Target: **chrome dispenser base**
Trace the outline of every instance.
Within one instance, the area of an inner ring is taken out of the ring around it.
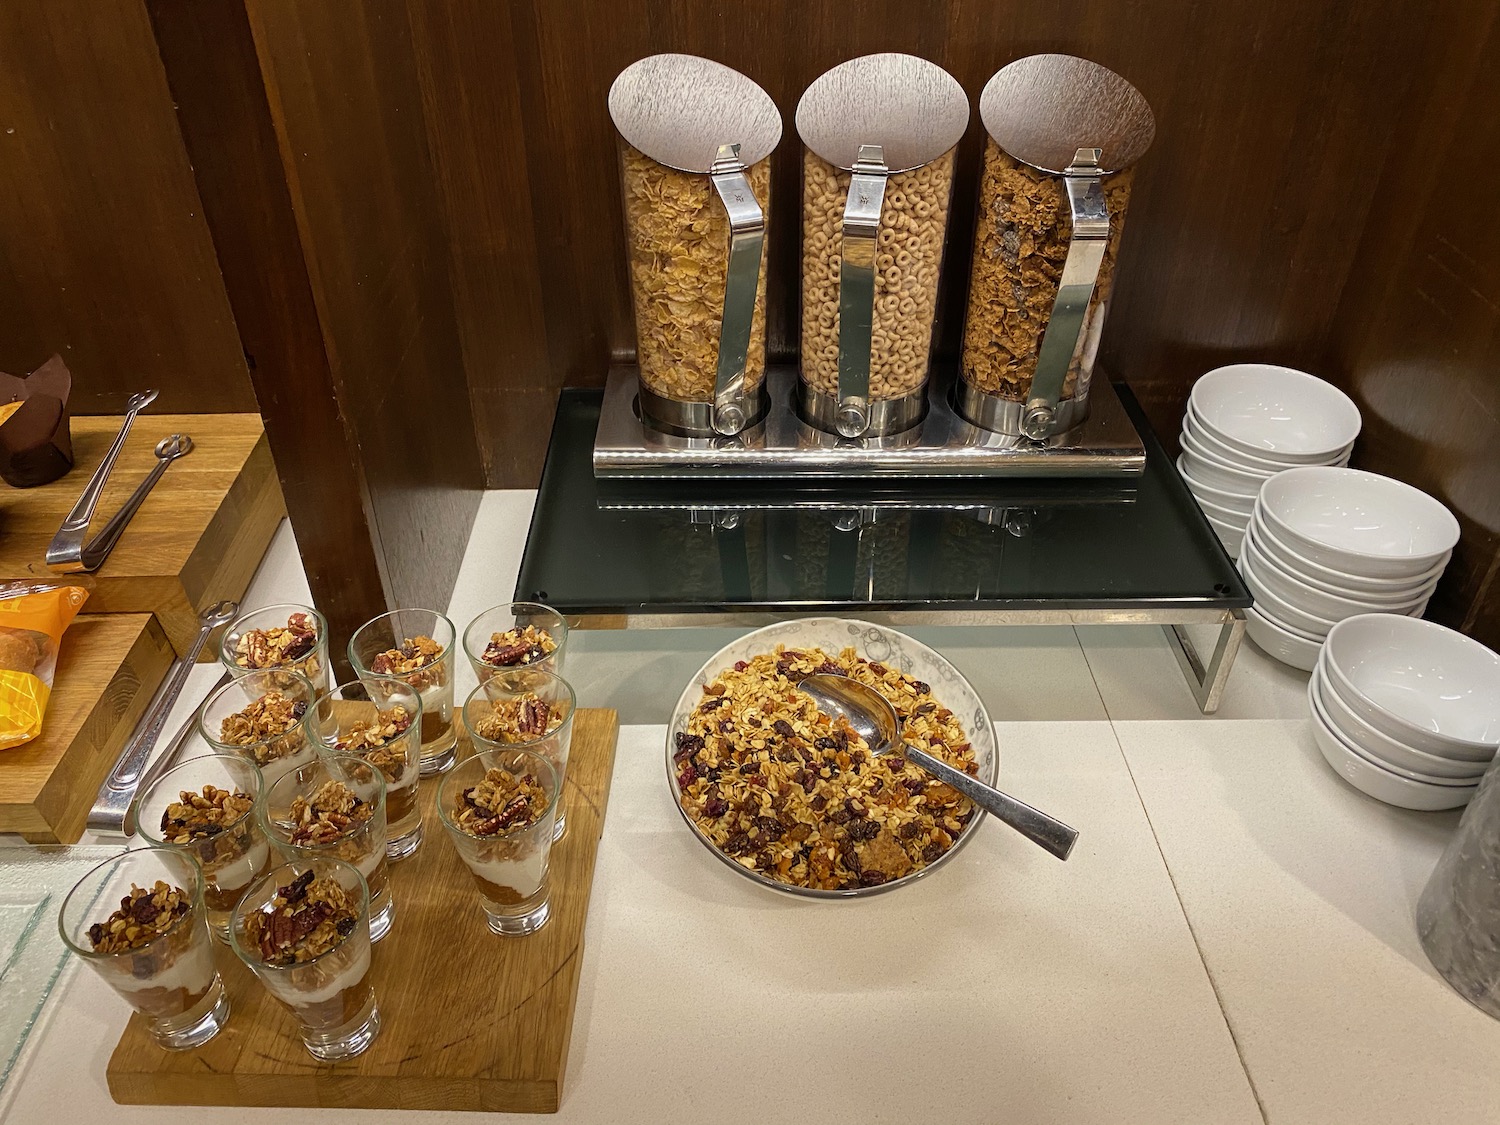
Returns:
[[[897,399],[871,401],[868,405],[868,425],[864,437],[869,438],[892,438],[911,429],[922,421],[927,411],[927,388]],[[807,383],[798,380],[796,393],[798,412],[801,418],[811,426],[841,441],[837,432],[838,397],[813,390]]]
[[[1027,402],[1008,399],[982,391],[960,378],[957,382],[954,399],[955,409],[962,418],[980,427],[997,433],[1018,436],[1022,434],[1022,423],[1027,411]],[[1087,420],[1090,410],[1089,390],[1083,396],[1059,401],[1056,406],[1056,426],[1061,431],[1070,430]]]
[[[842,439],[805,424],[796,412],[796,367],[768,367],[764,383],[771,400],[764,421],[734,437],[691,437],[664,433],[642,422],[638,401],[638,376],[634,366],[610,370],[593,452],[594,476],[626,479],[705,478],[752,480],[814,478],[948,478],[1053,476],[1098,477],[1138,475],[1145,469],[1145,447],[1107,379],[1098,371],[1091,389],[1089,416],[1077,427],[1041,442],[990,432],[965,421],[952,406],[955,375],[951,366],[936,368],[928,392],[928,414],[919,424],[889,437]]]
[[[712,424],[715,404],[710,402],[676,400],[657,395],[644,387],[637,387],[639,398],[639,408],[650,421],[645,423],[665,433],[681,437],[713,439],[719,437]],[[746,396],[749,418],[742,433],[751,430],[764,419],[769,407],[769,400],[763,383]]]

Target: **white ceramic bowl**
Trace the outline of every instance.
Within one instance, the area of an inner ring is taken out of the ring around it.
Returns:
[[[1387,597],[1349,597],[1312,586],[1294,574],[1278,566],[1273,559],[1267,558],[1253,534],[1247,529],[1244,546],[1241,550],[1241,561],[1251,565],[1262,583],[1275,595],[1303,612],[1333,621],[1341,621],[1348,616],[1358,616],[1362,613],[1418,613],[1419,606],[1424,610],[1432,591],[1430,586],[1410,594],[1401,594],[1401,600],[1393,601]]]
[[[1253,454],[1227,444],[1203,423],[1190,403],[1184,415],[1183,428],[1205,451],[1225,462],[1250,471],[1270,474],[1306,463],[1283,460],[1268,456]],[[1331,463],[1319,460],[1318,464]]]
[[[1190,491],[1199,499],[1205,499],[1224,508],[1247,516],[1252,512],[1258,492],[1241,492],[1217,488],[1196,479],[1184,466],[1182,457],[1179,456],[1177,464],[1179,471]]]
[[[1366,612],[1392,612],[1411,613],[1431,596],[1438,579],[1433,579],[1419,587],[1401,590],[1394,593],[1370,593],[1350,591],[1337,591],[1305,580],[1290,568],[1283,565],[1262,546],[1259,535],[1252,524],[1247,530],[1244,550],[1264,583],[1277,595],[1308,612],[1336,620]]]
[[[1219,539],[1226,553],[1233,559],[1237,559],[1242,547],[1245,531],[1244,527],[1226,523],[1214,516],[1205,512],[1205,516]]]
[[[1388,595],[1413,594],[1425,585],[1435,586],[1448,563],[1448,555],[1427,570],[1414,576],[1398,578],[1371,578],[1350,574],[1323,566],[1306,558],[1277,536],[1266,524],[1263,514],[1258,510],[1252,514],[1251,526],[1258,548],[1281,567],[1305,581],[1338,594],[1358,597],[1368,593]]]
[[[1259,648],[1277,660],[1292,667],[1311,672],[1315,666],[1321,645],[1319,641],[1306,639],[1291,632],[1268,619],[1254,605],[1246,610],[1246,631]]]
[[[831,891],[788,886],[742,866],[703,836],[679,802],[673,758],[676,734],[684,729],[703,695],[704,686],[737,662],[774,650],[778,644],[791,648],[820,647],[831,654],[850,646],[867,659],[880,662],[930,684],[936,697],[959,717],[973,749],[980,779],[993,786],[998,774],[999,751],[993,725],[981,698],[961,673],[942,654],[895,630],[861,620],[821,617],[785,621],[755,630],[721,648],[690,679],[672,712],[666,739],[666,778],[672,803],[677,807],[691,835],[730,870],[764,887],[802,897],[832,899],[882,893],[932,874],[955,856],[979,828],[986,815],[978,808],[948,851],[923,868],[878,886]]]
[[[1433,785],[1401,777],[1361,754],[1334,731],[1331,725],[1318,711],[1312,682],[1309,681],[1309,693],[1314,737],[1324,758],[1340,777],[1367,795],[1393,806],[1421,811],[1436,811],[1461,807],[1467,804],[1477,791],[1477,784],[1470,786]]]
[[[1359,410],[1348,396],[1322,379],[1294,369],[1265,364],[1236,364],[1210,371],[1195,382],[1189,399],[1203,425],[1228,445],[1252,455],[1305,464],[1335,461],[1358,436],[1362,424]]]
[[[1252,561],[1247,561],[1242,550],[1241,555],[1237,561],[1238,568],[1253,596],[1256,604],[1267,617],[1284,626],[1323,639],[1338,621],[1307,613],[1276,595],[1264,584]]]
[[[1361,717],[1392,737],[1426,753],[1475,759],[1492,755],[1500,741],[1500,656],[1468,637],[1429,621],[1374,613],[1346,619],[1329,633],[1328,674],[1335,688]]]
[[[1224,507],[1204,497],[1194,493],[1195,498],[1205,514],[1221,523],[1237,529],[1242,533],[1250,521],[1250,513],[1235,510]]]
[[[1367,577],[1410,578],[1423,573],[1445,558],[1459,539],[1459,525],[1450,511],[1432,497],[1398,480],[1358,470],[1335,467],[1304,467],[1280,472],[1262,488],[1257,508],[1267,526],[1282,540],[1307,559],[1334,570]]]
[[[1326,655],[1321,655],[1313,674],[1315,700],[1333,729],[1348,742],[1387,768],[1404,776],[1440,783],[1456,780],[1466,784],[1476,783],[1490,763],[1442,757],[1422,752],[1386,735],[1363,720],[1328,683],[1325,669]]]
[[[1181,458],[1186,471],[1192,478],[1216,488],[1242,493],[1249,492],[1257,493],[1267,477],[1244,472],[1204,455],[1190,436],[1185,433],[1181,436]]]

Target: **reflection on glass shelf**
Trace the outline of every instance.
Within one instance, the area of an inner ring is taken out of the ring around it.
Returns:
[[[596,481],[591,458],[602,393],[569,389],[562,394],[516,592],[574,615],[788,612],[931,611],[935,620],[948,611],[999,609],[1240,608],[1250,603],[1242,582],[1127,391],[1119,397],[1147,445],[1146,471],[1130,480],[1003,479],[942,482],[938,487],[893,480],[853,487],[833,479],[810,483],[683,481],[603,483]]]

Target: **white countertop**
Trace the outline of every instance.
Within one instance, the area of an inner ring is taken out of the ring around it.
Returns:
[[[1304,715],[1304,677],[1244,646],[1219,717],[1200,717],[1158,628],[914,629],[970,675],[998,723],[1002,786],[1077,825],[1082,837],[1070,862],[1060,864],[992,821],[942,873],[894,894],[836,904],[795,901],[737,879],[684,832],[661,776],[662,724],[684,681],[734,630],[575,634],[568,668],[584,704],[619,708],[623,727],[588,923],[585,959],[560,1122],[883,1121],[1457,1123],[1500,1121],[1500,1024],[1471,1007],[1436,977],[1415,941],[1414,901],[1458,816],[1392,810],[1347,787],[1320,759]],[[79,971],[59,985],[0,1103],[6,1123],[54,1122],[58,1115],[126,1123],[201,1122],[203,1110],[112,1105],[103,1070],[128,1013],[103,983]],[[458,623],[510,595],[531,494],[488,493],[450,612]],[[305,598],[305,581],[284,528],[246,602]],[[317,1125],[374,1120],[370,1111],[290,1111]],[[235,1110],[235,1121],[288,1120],[288,1110]],[[214,680],[210,668],[196,671],[184,715]],[[400,1120],[459,1120],[461,1114],[402,1112]]]

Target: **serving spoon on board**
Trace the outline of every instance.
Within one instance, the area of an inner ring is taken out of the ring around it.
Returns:
[[[879,755],[897,751],[941,781],[962,793],[977,805],[1059,859],[1067,860],[1079,833],[1070,826],[1029,805],[982,782],[927,753],[902,742],[899,719],[892,704],[876,689],[847,676],[819,673],[805,677],[797,684],[825,713],[844,717],[870,748],[872,754]]]

